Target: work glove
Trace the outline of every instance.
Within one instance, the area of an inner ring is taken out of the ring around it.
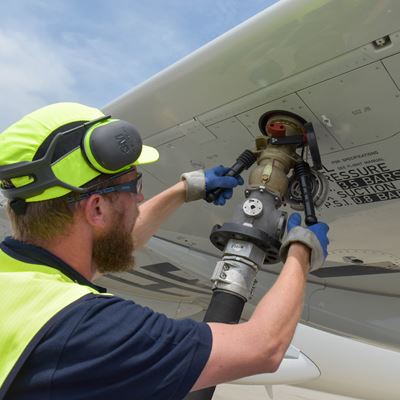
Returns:
[[[229,171],[229,169],[221,165],[205,170],[199,170],[185,173],[181,175],[181,180],[184,180],[186,184],[186,196],[185,201],[188,202],[200,199],[205,199],[208,193],[216,189],[220,188],[224,189],[215,200],[213,203],[216,205],[224,205],[227,199],[231,199],[233,192],[233,188],[244,183],[243,179],[239,176],[235,177],[227,176],[223,175]]]
[[[301,216],[297,213],[292,213],[288,220],[287,227],[288,234],[282,244],[280,251],[280,256],[282,261],[285,262],[287,257],[288,251],[291,244],[295,242],[299,242],[304,244],[311,249],[310,264],[310,271],[316,270],[322,267],[328,254],[328,248],[329,240],[327,236],[329,228],[327,224],[322,222],[306,227],[301,227]]]

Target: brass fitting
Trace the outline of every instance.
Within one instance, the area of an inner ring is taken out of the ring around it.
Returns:
[[[300,158],[296,152],[297,145],[290,144],[280,145],[275,145],[271,144],[271,138],[275,127],[286,136],[303,135],[303,124],[298,120],[290,116],[277,114],[269,119],[264,129],[266,136],[261,136],[256,139],[257,166],[252,169],[250,174],[249,181],[249,186],[263,186],[276,195],[282,200],[288,188],[288,180],[287,175],[293,166]]]

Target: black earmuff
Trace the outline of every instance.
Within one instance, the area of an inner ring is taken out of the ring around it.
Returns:
[[[115,173],[133,164],[140,156],[142,149],[142,140],[138,132],[134,126],[126,121],[118,120],[112,120],[105,124],[101,124],[93,127],[86,132],[83,139],[83,149],[86,156],[94,168],[104,173]]]

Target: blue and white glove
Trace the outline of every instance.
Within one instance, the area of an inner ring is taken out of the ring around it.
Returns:
[[[210,192],[214,190],[219,188],[223,189],[219,196],[214,200],[213,204],[218,205],[224,205],[226,201],[232,197],[233,193],[233,188],[239,185],[243,185],[244,182],[241,176],[234,177],[230,176],[224,176],[230,169],[221,165],[209,169],[205,171],[205,197]]]
[[[238,177],[224,176],[230,169],[221,165],[205,170],[199,170],[185,173],[181,175],[181,179],[186,182],[186,197],[185,201],[188,202],[200,199],[205,199],[207,193],[219,188],[224,189],[213,203],[216,205],[224,205],[227,199],[231,199],[233,192],[233,188],[244,183],[243,179],[239,175]]]
[[[311,249],[310,266],[310,271],[316,270],[322,267],[328,254],[328,248],[329,240],[327,236],[329,226],[325,223],[321,222],[305,228],[301,226],[301,216],[297,213],[292,213],[288,220],[287,227],[288,233],[280,249],[280,256],[283,262],[285,263],[290,245],[295,242],[299,242],[304,244]]]

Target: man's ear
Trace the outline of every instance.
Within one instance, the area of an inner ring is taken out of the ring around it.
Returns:
[[[95,228],[104,228],[110,218],[111,206],[110,202],[102,196],[97,194],[92,194],[88,199],[83,202],[82,207],[82,211],[88,223]]]

